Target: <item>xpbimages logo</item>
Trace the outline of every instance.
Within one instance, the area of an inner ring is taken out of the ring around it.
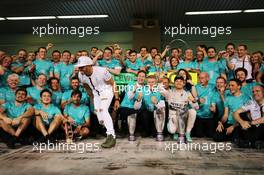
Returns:
[[[81,38],[86,36],[89,35],[98,35],[100,32],[100,27],[96,26],[92,27],[93,26],[77,26],[79,27],[73,26],[69,26],[71,27],[65,26],[58,26],[57,24],[53,25],[47,24],[47,26],[36,26],[32,27],[33,31],[32,33],[33,35],[41,37],[51,35],[75,35]]]
[[[205,26],[199,27],[201,26],[191,26],[188,24],[185,26],[181,24],[178,26],[168,26],[164,27],[165,32],[163,33],[172,37],[173,37],[181,35],[207,35],[213,38],[214,38],[220,35],[229,35],[232,33],[231,29],[233,28],[229,26],[228,27],[216,26],[211,26],[209,27]]]

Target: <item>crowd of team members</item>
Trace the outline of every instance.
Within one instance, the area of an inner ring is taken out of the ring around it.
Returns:
[[[109,109],[116,130],[118,130],[120,135],[128,136],[129,141],[135,141],[137,131],[143,137],[156,136],[156,141],[164,141],[164,135],[172,134],[172,139],[181,142],[192,142],[192,136],[212,138],[216,141],[233,141],[240,147],[262,148],[264,144],[264,92],[262,76],[264,72],[263,54],[260,50],[249,55],[246,45],[239,45],[236,49],[234,44],[228,43],[224,51],[217,52],[215,48],[202,45],[197,46],[195,57],[193,49],[186,49],[183,54],[181,48],[165,48],[161,54],[156,47],[149,50],[145,47],[141,47],[139,54],[134,50],[123,51],[117,44],[101,50],[95,47],[91,48],[90,52],[83,50],[73,54],[66,50],[62,52],[54,49],[49,59],[46,52],[50,52],[52,44],[45,47],[40,47],[35,53],[20,49],[15,56],[8,56],[4,51],[0,51],[0,119],[1,139],[6,142],[9,147],[13,147],[17,141],[27,141],[31,138],[36,139],[36,135],[41,134],[40,141],[58,139],[58,132],[63,132],[63,127],[66,122],[70,122],[73,126],[75,138],[82,139],[99,132],[100,129],[93,103],[93,98],[85,86],[78,78],[79,71],[75,64],[80,56],[90,56],[95,66],[105,67],[114,77],[123,72],[134,74],[138,77],[129,83],[124,91],[120,93],[120,99],[112,99],[120,101],[119,110],[113,107]],[[196,72],[198,76],[198,84],[193,83],[189,72]],[[172,80],[167,77],[168,72],[176,74],[175,78]]]

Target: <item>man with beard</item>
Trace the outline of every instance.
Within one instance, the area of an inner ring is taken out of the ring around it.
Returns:
[[[104,148],[110,148],[114,147],[116,143],[115,132],[113,125],[113,121],[110,115],[108,110],[114,96],[115,101],[114,106],[115,112],[119,108],[120,100],[118,92],[117,87],[110,73],[107,69],[103,67],[93,66],[93,62],[90,57],[83,56],[78,59],[78,61],[75,66],[79,68],[80,72],[79,71],[79,76],[80,82],[88,84],[88,86],[92,92],[93,96],[93,101],[95,112],[97,116],[99,123],[106,127],[107,138],[101,146]]]
[[[27,92],[25,89],[17,89],[15,93],[15,101],[12,101],[4,103],[0,108],[0,126],[5,132],[9,134],[6,138],[7,143],[8,147],[13,148],[15,147],[15,143],[23,131],[27,128],[30,123],[31,118],[34,114],[34,110],[32,106],[28,103],[26,102]]]
[[[253,87],[257,85],[257,83],[255,82],[248,82],[247,83],[246,78],[248,74],[248,73],[246,69],[241,67],[241,68],[236,69],[235,74],[236,78],[241,82],[241,92],[251,97],[253,96],[252,91]]]
[[[205,59],[200,65],[200,71],[203,72],[207,72],[209,76],[210,80],[209,83],[211,84],[215,84],[216,82],[217,77],[221,76],[225,78],[226,78],[225,69],[225,68],[221,62],[217,60],[216,49],[213,47],[208,47],[207,53],[208,57],[208,59]]]
[[[235,49],[235,45],[232,43],[227,43],[225,47],[226,51],[227,52],[223,53],[223,57],[225,58],[227,67],[228,69],[227,76],[228,80],[233,79],[234,77],[234,64],[232,64],[231,60],[235,60],[238,59],[238,56]]]
[[[66,105],[70,103],[71,103],[71,95],[74,90],[80,90],[82,93],[81,104],[89,104],[90,100],[89,95],[88,97],[86,91],[85,93],[83,87],[81,86],[80,85],[79,79],[77,77],[73,77],[71,80],[71,89],[67,91],[62,94],[61,103],[61,108],[64,109],[65,105]]]
[[[82,93],[78,90],[74,90],[71,95],[72,101],[72,103],[66,105],[63,114],[64,112],[64,122],[68,122],[72,124],[73,128],[73,133],[75,138],[78,137],[79,137],[79,139],[85,138],[87,137],[89,133],[90,117],[90,111],[87,105],[81,104]]]

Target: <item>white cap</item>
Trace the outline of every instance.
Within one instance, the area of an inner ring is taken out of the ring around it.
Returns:
[[[91,58],[87,56],[82,56],[80,57],[79,57],[78,61],[75,65],[75,67],[83,67],[89,65],[93,65],[93,62]]]

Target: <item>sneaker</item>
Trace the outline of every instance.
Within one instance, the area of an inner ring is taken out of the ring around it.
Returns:
[[[136,139],[134,135],[130,135],[128,138],[129,141],[135,141]]]
[[[189,132],[186,132],[185,136],[186,138],[187,143],[188,142],[192,142],[192,140],[191,136]]]
[[[178,141],[179,136],[176,132],[173,136],[173,140],[176,141]]]
[[[182,144],[180,143],[185,143],[185,138],[182,136],[180,136],[178,140],[178,143]]]
[[[115,146],[116,142],[116,139],[112,136],[114,135],[108,135],[106,141],[102,144],[101,145],[102,148],[111,148]]]
[[[159,133],[158,135],[157,133],[156,140],[156,141],[160,142],[164,141],[164,137],[163,134]]]

